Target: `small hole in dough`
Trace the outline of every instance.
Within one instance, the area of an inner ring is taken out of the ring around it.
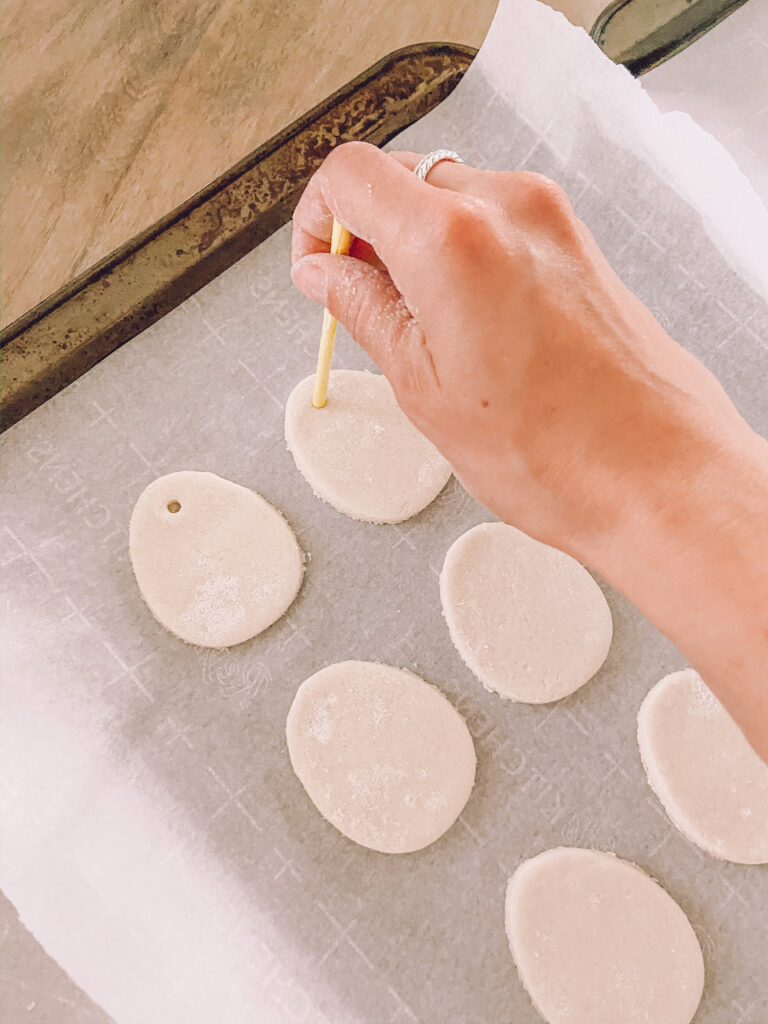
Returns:
[[[176,500],[173,500],[168,503],[167,508],[170,513],[177,513],[180,511],[181,507],[180,503]]]

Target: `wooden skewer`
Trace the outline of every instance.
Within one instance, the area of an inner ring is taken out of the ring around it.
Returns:
[[[315,383],[312,401],[313,406],[318,409],[323,408],[326,404],[330,370],[337,325],[337,321],[326,308],[324,312]],[[335,255],[348,255],[353,235],[334,218],[332,230],[331,253]]]

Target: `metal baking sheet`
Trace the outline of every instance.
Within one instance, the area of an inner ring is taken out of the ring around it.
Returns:
[[[362,140],[380,145],[428,111],[450,93],[475,54],[473,48],[451,44],[429,43],[406,47],[387,56],[262,145],[196,195],[112,253],[0,332],[3,364],[0,392],[3,413],[0,430],[6,429],[76,379],[111,352],[164,315],[286,223],[308,179],[334,145],[341,141]]]
[[[697,1024],[763,1024],[768,1018],[768,870],[717,862],[686,842],[670,824],[645,782],[635,740],[635,712],[651,684],[685,660],[622,596],[604,586],[616,629],[608,660],[593,681],[566,700],[545,708],[510,704],[482,690],[452,649],[439,608],[438,575],[446,549],[464,530],[490,516],[453,481],[423,514],[397,527],[356,524],[317,500],[294,467],[281,433],[284,402],[294,383],[313,369],[321,315],[289,283],[289,228],[284,228],[199,292],[7,432],[3,444],[3,683],[0,883],[44,947],[119,1024],[156,1022],[461,1022],[526,1024],[538,1019],[512,967],[502,924],[505,881],[521,860],[555,844],[611,849],[657,877],[688,914],[703,946],[708,976]],[[476,166],[535,168],[559,179],[615,267],[670,332],[717,373],[750,423],[768,432],[765,209],[721,149],[692,123],[660,114],[625,71],[614,66],[579,32],[533,0],[504,0],[484,48],[453,95],[396,142],[417,151],[452,145]],[[316,813],[290,769],[284,738],[285,717],[298,684],[322,665],[345,658],[375,659],[412,669],[440,686],[467,718],[478,752],[477,788],[456,825],[441,841],[419,853],[399,857],[376,854],[348,842]],[[260,637],[227,652],[204,651],[178,642],[153,620],[136,590],[127,555],[127,519],[140,490],[157,475],[184,468],[209,470],[257,490],[284,512],[310,558],[305,584],[288,614]],[[368,367],[367,357],[341,332],[335,365]]]

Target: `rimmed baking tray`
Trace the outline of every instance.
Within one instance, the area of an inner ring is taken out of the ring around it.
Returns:
[[[405,47],[388,55],[258,148],[186,202],[0,331],[0,431],[9,427],[87,371],[100,360],[175,307],[287,222],[309,177],[334,146],[344,141],[363,140],[382,145],[441,102],[457,85],[477,52],[473,47],[448,43],[426,43]],[[611,58],[640,74],[678,52],[745,1],[736,0],[678,0],[685,10],[669,9],[666,21],[654,0],[614,0],[597,19],[590,35]]]
[[[472,47],[443,43],[412,45],[390,54],[258,148],[196,195],[11,324],[1,335],[2,365],[0,384],[3,429],[9,427],[87,371],[100,360],[175,307],[287,222],[309,177],[337,143],[359,139],[381,145],[432,109],[455,88],[477,51]]]
[[[616,62],[624,65],[634,75],[643,74],[669,59],[721,22],[728,15],[744,4],[747,0],[665,0],[664,4],[655,0],[614,0],[598,16],[590,33],[595,42]]]

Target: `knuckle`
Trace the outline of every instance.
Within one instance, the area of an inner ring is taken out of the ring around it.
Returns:
[[[369,149],[370,144],[360,141],[348,141],[340,144],[334,147],[326,157],[323,163],[324,168],[331,169],[345,165],[351,160],[355,160],[363,153]]]
[[[573,216],[572,207],[564,190],[553,180],[541,174],[530,172],[526,172],[524,182],[524,191],[526,203],[533,213],[541,217],[557,220],[570,220]]]
[[[430,226],[425,239],[432,250],[439,250],[442,254],[456,258],[474,255],[480,247],[487,244],[491,230],[486,211],[481,201],[469,196],[463,196],[453,193],[448,201],[442,202],[431,211]]]

